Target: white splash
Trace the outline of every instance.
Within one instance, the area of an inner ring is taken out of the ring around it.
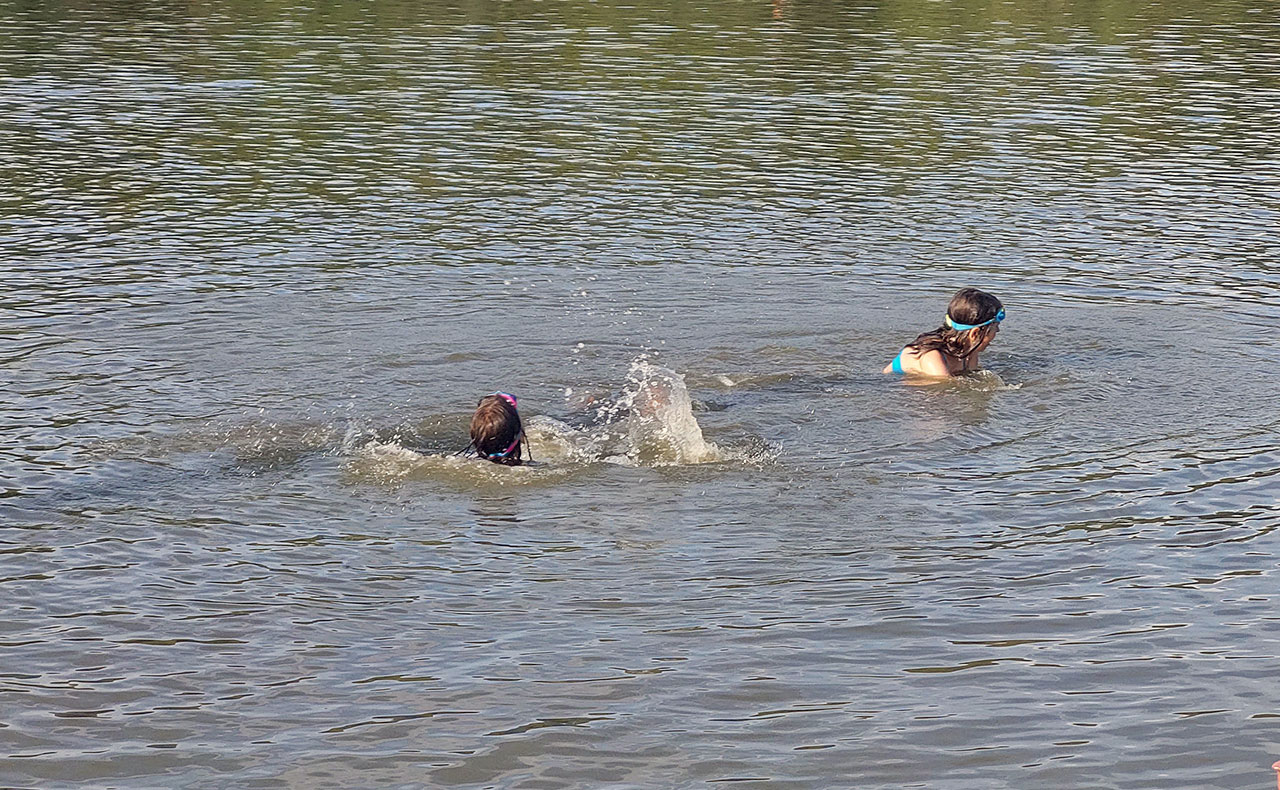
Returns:
[[[683,377],[669,369],[641,359],[632,363],[628,376],[628,384],[622,400],[630,412],[626,420],[629,447],[627,455],[642,465],[665,465],[698,464],[721,460],[723,455],[717,446],[705,440],[702,430],[692,411],[692,401]]]
[[[740,457],[706,440],[693,411],[693,403],[683,376],[669,369],[642,359],[632,363],[622,394],[614,397],[603,391],[565,389],[566,401],[583,415],[592,415],[588,425],[577,427],[545,415],[526,417],[524,425],[532,465],[505,467],[452,453],[424,452],[404,447],[398,439],[365,441],[357,438],[346,450],[346,472],[349,478],[390,485],[411,478],[428,478],[461,485],[487,484],[524,485],[553,482],[595,463],[605,463],[636,467],[658,467],[709,463]]]

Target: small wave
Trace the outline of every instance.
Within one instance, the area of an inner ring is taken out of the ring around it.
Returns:
[[[230,453],[238,466],[257,470],[292,466],[309,454],[332,448],[342,437],[341,429],[330,423],[306,420],[292,421],[242,422],[205,425],[197,429],[168,434],[143,435],[107,440],[91,445],[88,449],[92,456],[100,460],[113,459],[154,461],[180,455]]]
[[[995,371],[988,369],[982,369],[946,378],[930,379],[908,377],[897,381],[908,386],[928,388],[946,392],[973,393],[989,393],[1022,390],[1024,383],[1008,383]]]
[[[375,440],[355,448],[347,458],[343,469],[347,481],[389,486],[417,479],[437,481],[463,488],[485,485],[534,485],[559,481],[574,474],[575,466],[541,463],[512,467],[504,466],[454,453],[423,452],[405,447],[396,441],[384,442]]]
[[[700,388],[719,390],[744,390],[763,389],[791,383],[802,376],[793,372],[776,372],[760,373],[742,372],[731,375],[724,373],[709,373],[689,377],[694,385]]]
[[[1008,383],[995,371],[988,369],[981,369],[952,379],[957,389],[962,391],[979,392],[1014,391],[1022,389],[1023,383]]]

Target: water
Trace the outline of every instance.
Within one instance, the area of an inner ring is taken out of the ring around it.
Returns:
[[[1280,745],[1275,598],[1278,445],[1276,413],[1280,192],[1276,8],[1263,2],[982,4],[973,2],[606,4],[35,3],[0,1],[0,248],[4,256],[0,359],[0,785],[19,787],[687,787],[730,782],[769,788],[1252,788],[1269,786]],[[939,323],[948,296],[965,284],[997,293],[1010,314],[978,377],[917,388],[878,373],[904,342]],[[518,393],[538,465],[509,470],[457,458],[476,398],[498,388]]]

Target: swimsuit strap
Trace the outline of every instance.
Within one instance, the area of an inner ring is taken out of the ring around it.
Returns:
[[[521,431],[510,445],[503,451],[499,453],[494,453],[486,454],[486,458],[491,459],[499,459],[504,458],[517,448],[524,436],[523,430]]]

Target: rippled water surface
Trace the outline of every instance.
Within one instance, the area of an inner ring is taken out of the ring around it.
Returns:
[[[696,3],[0,2],[0,607],[0,785],[18,787],[692,787],[722,783],[775,788],[1263,788],[1280,753],[1280,615],[1276,612],[1280,247],[1280,16],[1273,2],[831,2],[705,0]],[[998,294],[1010,315],[977,377],[913,387],[878,372],[904,342],[939,323],[949,294],[967,284]],[[457,457],[476,398],[499,387],[519,394],[537,465],[510,470]]]

